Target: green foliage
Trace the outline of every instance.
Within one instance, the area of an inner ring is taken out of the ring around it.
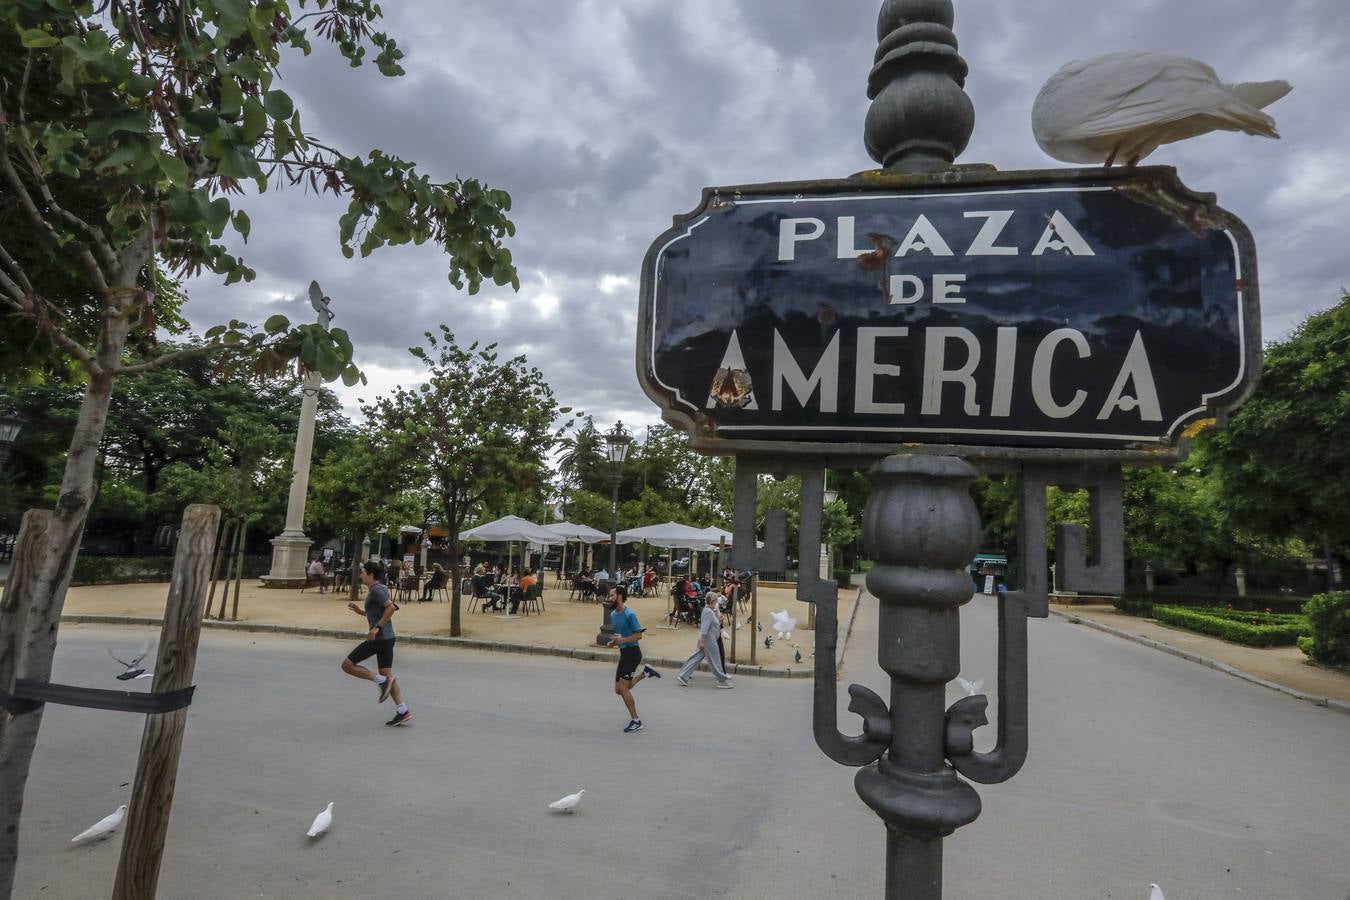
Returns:
[[[1215,467],[1223,495],[1235,522],[1257,533],[1279,538],[1298,534],[1319,547],[1325,542],[1335,551],[1343,549],[1350,530],[1350,449],[1350,320],[1350,294],[1344,294],[1336,306],[1309,317],[1287,340],[1266,347],[1261,384],[1250,399],[1232,416],[1225,430],[1208,437],[1202,442]]]
[[[1301,616],[1256,613],[1212,608],[1192,608],[1154,604],[1152,615],[1158,622],[1217,637],[1230,642],[1259,647],[1294,645],[1299,636],[1309,634],[1308,620]]]
[[[1350,591],[1321,593],[1312,598],[1305,607],[1305,613],[1310,625],[1311,634],[1306,642],[1300,640],[1299,645],[1306,655],[1318,662],[1335,665],[1350,665]]]
[[[168,581],[172,572],[173,556],[144,557],[102,556],[81,555],[76,561],[72,584],[99,584]]]

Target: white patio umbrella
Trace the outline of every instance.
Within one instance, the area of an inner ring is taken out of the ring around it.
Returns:
[[[563,550],[559,573],[565,575],[566,571],[566,562],[567,542],[573,540],[587,544],[591,544],[608,541],[608,534],[582,524],[563,521],[542,526],[562,539]]]
[[[460,533],[461,540],[475,540],[487,542],[513,542],[517,541],[545,545],[558,544],[562,542],[560,537],[543,526],[517,516],[506,516]],[[510,547],[508,553],[508,569],[510,562]]]

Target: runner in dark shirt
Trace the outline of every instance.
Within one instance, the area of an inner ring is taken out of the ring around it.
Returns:
[[[413,715],[403,701],[401,689],[392,672],[395,637],[391,619],[398,606],[393,603],[386,585],[381,582],[385,567],[374,561],[367,561],[361,567],[360,578],[368,593],[363,608],[350,601],[347,608],[365,617],[369,626],[366,640],[357,646],[342,662],[342,670],[351,676],[375,682],[379,689],[379,703],[392,696],[396,705],[395,716],[385,725],[394,726],[406,725]],[[358,664],[372,656],[376,657],[378,673],[373,675],[367,667]]]

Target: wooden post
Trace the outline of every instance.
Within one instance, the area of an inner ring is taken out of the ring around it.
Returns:
[[[752,573],[751,580],[751,619],[758,624],[757,611],[757,589],[759,577],[758,571]],[[751,647],[750,664],[754,665],[756,661],[756,654],[758,643],[757,632],[752,637]]]
[[[154,900],[166,838],[188,708],[171,712],[147,715],[112,900]],[[156,657],[152,692],[163,693],[184,689],[192,685],[215,534],[220,516],[219,507],[194,503],[186,508]]]
[[[13,692],[15,678],[24,673],[20,659],[25,642],[25,635],[33,585],[42,564],[51,516],[50,511],[33,509],[24,513],[14,548],[11,568],[0,604],[0,685],[8,694]],[[31,751],[25,757],[0,767],[0,802],[7,806],[5,819],[14,827],[0,831],[0,897],[10,897],[17,859],[20,820]],[[42,712],[41,708],[16,718],[0,708],[0,747],[18,754],[35,743]]]
[[[236,564],[235,571],[234,592],[231,616],[232,621],[238,621],[238,609],[244,561],[244,551],[247,525],[245,520],[241,518],[239,526],[239,532],[236,553]],[[225,605],[222,601],[222,619]]]

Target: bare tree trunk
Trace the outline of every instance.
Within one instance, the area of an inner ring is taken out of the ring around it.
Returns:
[[[11,694],[17,674],[21,645],[31,603],[31,589],[46,549],[46,535],[51,515],[48,511],[30,510],[24,514],[15,546],[12,566],[0,605],[0,688]],[[21,816],[26,767],[12,766],[0,767],[0,801],[5,819],[15,824],[0,833],[0,896],[8,897],[11,891],[17,859],[18,827]],[[20,742],[30,731],[35,739],[42,708],[16,718],[0,708],[0,732],[9,742]]]
[[[224,564],[226,541],[229,525],[228,521],[222,518],[218,534],[211,567],[211,579],[208,596],[204,605],[204,618],[210,618],[216,587],[221,578],[221,570]]]
[[[238,540],[238,522],[232,522],[234,534],[233,539],[223,552],[226,559],[224,581],[221,589],[222,597],[219,611],[215,616],[216,620],[224,621],[228,599],[230,586],[234,576],[235,566],[235,550]],[[207,612],[207,618],[211,617],[211,610],[208,605]]]

